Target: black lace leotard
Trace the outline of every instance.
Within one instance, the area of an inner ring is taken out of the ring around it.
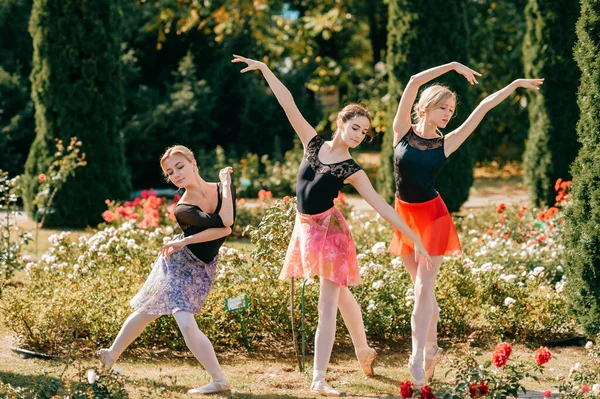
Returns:
[[[205,212],[197,205],[184,203],[178,203],[174,212],[177,221],[184,234],[185,237],[201,232],[207,229],[225,227],[219,213],[222,204],[221,187],[220,183],[217,183],[218,201],[215,211],[211,213]],[[226,237],[222,237],[215,240],[193,244],[187,246],[195,256],[204,262],[209,263],[217,254]],[[231,188],[233,205],[234,219],[236,214],[236,198],[235,189],[232,185]]]
[[[434,199],[438,194],[434,187],[436,179],[446,159],[444,151],[444,136],[430,139],[422,138],[416,134],[411,126],[410,130],[399,142],[394,149],[394,170],[396,190],[396,196],[401,200],[411,203],[425,202]]]
[[[300,165],[298,172],[296,189],[297,191],[297,200],[299,212],[312,215],[324,212],[334,206],[333,200],[338,196],[338,192],[343,188],[344,182],[347,178],[361,169],[359,165],[351,158],[343,161],[331,164],[326,164],[321,162],[318,157],[319,151],[325,141],[316,134],[307,145],[305,151],[305,156]]]

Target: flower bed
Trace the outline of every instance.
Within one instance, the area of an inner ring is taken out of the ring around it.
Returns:
[[[121,205],[109,203],[110,223],[102,226],[90,237],[73,240],[68,233],[51,236],[51,248],[38,261],[26,263],[28,278],[24,287],[6,290],[1,302],[3,319],[26,347],[56,353],[77,349],[93,349],[111,342],[130,310],[128,302],[144,282],[159,248],[176,233],[167,202],[147,192],[140,200]],[[543,210],[500,206],[456,218],[464,252],[463,257],[446,259],[440,272],[437,289],[438,301],[442,309],[439,332],[441,337],[461,339],[475,332],[488,339],[513,339],[531,341],[542,341],[572,335],[577,326],[567,311],[564,295],[564,273],[561,265],[563,216],[561,208]],[[287,197],[269,206],[256,207],[264,214],[261,222],[248,222],[248,233],[256,244],[253,254],[223,246],[216,284],[205,307],[197,318],[201,328],[221,349],[240,346],[243,341],[239,322],[224,310],[223,299],[245,293],[249,295],[250,305],[245,314],[252,343],[268,338],[290,339],[289,283],[277,279],[293,226],[295,201]],[[353,212],[345,204],[339,204],[349,221],[357,246],[362,284],[352,289],[363,309],[369,339],[399,341],[410,337],[410,319],[414,298],[410,280],[400,260],[385,251],[393,231],[381,218]],[[184,349],[185,345],[172,318],[165,317],[150,325],[135,345],[150,348]],[[307,334],[311,337],[316,327],[318,286],[310,280],[306,286]],[[244,205],[238,207],[238,223],[242,218]],[[346,338],[345,328],[339,323],[340,337]]]

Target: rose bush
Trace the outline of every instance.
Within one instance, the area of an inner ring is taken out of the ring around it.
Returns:
[[[24,287],[6,290],[0,303],[2,316],[7,326],[14,331],[24,347],[56,353],[72,350],[89,350],[111,343],[130,311],[128,302],[144,282],[160,247],[178,231],[169,215],[170,204],[148,192],[148,196],[130,204],[108,204],[113,218],[89,236],[74,240],[67,232],[52,236],[50,249],[38,261],[25,264],[28,275]],[[514,339],[532,341],[565,337],[574,332],[577,326],[567,311],[564,296],[564,273],[561,265],[563,217],[562,208],[540,210],[514,206],[485,208],[471,214],[455,217],[464,251],[463,257],[446,259],[440,271],[436,292],[441,309],[439,336],[460,339],[475,333],[489,340]],[[223,306],[225,298],[247,293],[251,304],[245,312],[251,344],[257,344],[267,339],[290,340],[289,282],[279,281],[278,277],[294,223],[295,203],[293,197],[273,202],[264,191],[264,206],[254,206],[264,213],[260,222],[240,222],[244,204],[238,207],[238,225],[245,228],[255,245],[253,253],[223,247],[215,287],[204,308],[197,317],[200,327],[220,349],[240,346],[243,342],[240,324]],[[393,231],[388,223],[377,217],[352,211],[340,196],[338,204],[347,218],[356,243],[362,284],[351,289],[362,307],[367,334],[371,340],[401,341],[410,338],[410,319],[414,301],[412,284],[400,258],[386,252]],[[149,348],[185,349],[185,345],[172,318],[164,317],[151,324],[134,345]],[[311,343],[317,321],[318,284],[309,279],[305,286],[306,331]],[[342,323],[338,323],[338,339],[349,340]],[[302,281],[296,279],[296,287],[300,293]],[[300,299],[294,305],[300,309]]]

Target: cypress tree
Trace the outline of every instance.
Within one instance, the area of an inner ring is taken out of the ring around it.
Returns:
[[[389,112],[391,120],[395,114],[403,88],[411,76],[432,67],[453,61],[468,64],[468,39],[463,2],[456,0],[444,3],[443,8],[435,0],[390,0],[388,14],[388,41],[387,64],[389,75]],[[473,182],[473,159],[469,139],[448,160],[437,181],[436,187],[446,203],[450,211],[457,211],[468,198],[470,188]],[[381,157],[381,165],[378,172],[377,187],[380,194],[387,200],[392,201],[395,190],[393,168],[393,134],[390,120],[383,139]],[[447,132],[459,126],[471,112],[472,108],[467,89],[468,83],[463,77],[452,71],[435,80],[435,83],[445,84],[457,93],[458,101],[456,115],[446,128]],[[430,82],[424,88],[434,83]]]
[[[67,143],[71,137],[76,136],[83,142],[82,151],[86,153],[88,165],[76,171],[76,175],[70,178],[57,194],[53,203],[54,213],[46,218],[48,224],[77,227],[95,224],[101,220],[100,215],[105,208],[104,199],[125,198],[130,194],[130,177],[125,165],[122,140],[119,130],[119,117],[123,108],[123,96],[120,57],[122,14],[117,0],[66,0],[56,1],[34,0],[29,30],[33,40],[32,98],[35,105],[36,137],[29,154],[25,169],[25,206],[30,213],[34,213],[32,202],[37,189],[37,175],[45,171],[53,154],[55,137]]]
[[[570,307],[588,334],[592,335],[600,334],[600,238],[599,232],[600,224],[600,57],[600,3],[596,0],[581,0],[581,14],[576,26],[578,40],[575,49],[575,59],[581,71],[581,81],[578,93],[578,101],[580,116],[577,127],[581,149],[571,169],[573,176],[571,204],[567,209],[565,243],[566,248],[565,255],[567,282],[567,293]]]
[[[579,9],[577,0],[529,0],[525,9],[527,27],[523,45],[523,51],[525,74],[527,78],[546,78],[541,93],[528,92],[529,101],[528,108],[530,124],[527,144],[524,156],[525,180],[529,193],[530,201],[537,205],[553,205],[555,194],[553,187],[557,178],[570,179],[569,167],[577,155],[578,147],[575,129],[578,117],[576,94],[579,77],[579,72],[572,55],[573,47],[576,41],[575,26]]]

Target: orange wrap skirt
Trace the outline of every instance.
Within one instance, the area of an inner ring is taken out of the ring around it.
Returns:
[[[395,209],[398,214],[418,236],[419,236],[430,256],[451,256],[460,255],[462,251],[457,231],[450,214],[440,195],[433,199],[425,202],[415,203],[409,203],[401,200],[396,197],[395,204]],[[394,229],[394,235],[389,247],[388,251],[396,255],[402,255],[414,252],[414,243],[396,229]]]

